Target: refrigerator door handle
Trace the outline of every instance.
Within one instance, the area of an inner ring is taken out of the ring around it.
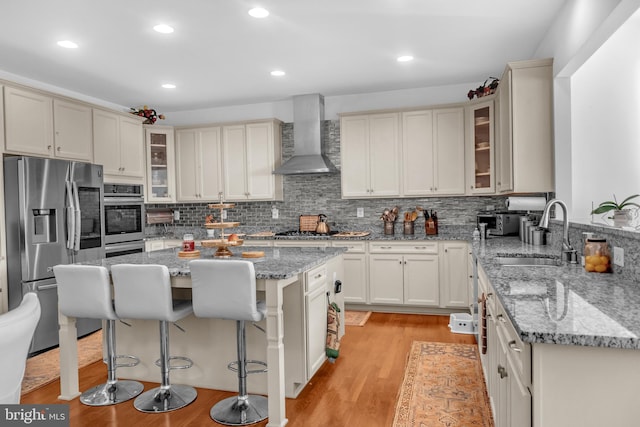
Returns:
[[[65,208],[66,213],[67,231],[67,240],[66,245],[67,249],[74,249],[74,241],[75,239],[74,234],[76,226],[75,221],[74,203],[72,193],[72,187],[70,182],[66,181],[67,198],[68,200],[67,206]]]
[[[50,289],[54,289],[57,288],[57,283],[53,283],[55,284],[42,285],[38,285],[36,288],[37,291],[42,291]]]
[[[81,213],[79,200],[78,187],[75,181],[72,184],[73,189],[74,207],[75,219],[74,242],[73,247],[74,251],[80,251],[81,226]]]

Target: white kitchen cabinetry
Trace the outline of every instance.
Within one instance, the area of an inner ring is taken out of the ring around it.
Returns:
[[[29,154],[33,155],[91,162],[93,160],[91,143],[92,137],[92,123],[91,108],[82,104],[54,98],[36,92],[5,86],[4,95],[5,109],[6,151],[21,154]]]
[[[176,248],[182,248],[183,241],[178,239],[164,239],[152,239],[145,241],[145,251],[148,252],[165,249]],[[199,246],[201,244],[198,242],[196,242],[196,246]]]
[[[440,194],[464,194],[465,177],[464,164],[464,109],[460,108],[440,109],[402,112],[402,149],[403,155],[402,168],[402,196],[424,196]]]
[[[324,264],[305,273],[305,297],[306,323],[307,377],[307,381],[314,375],[326,359],[327,307],[328,303],[326,294],[327,290],[327,266]]]
[[[281,161],[281,123],[275,119],[269,121],[223,126],[223,164],[225,201],[283,200],[283,193],[282,176],[272,174]]]
[[[459,307],[469,308],[469,286],[467,266],[468,266],[468,243],[463,241],[451,242],[441,242],[440,247],[441,273],[440,278],[441,306],[450,308]]]
[[[400,196],[400,154],[399,113],[382,113],[366,115],[341,116],[341,185],[343,198],[367,198]]]
[[[514,426],[531,427],[532,423],[532,396],[529,388],[531,384],[531,346],[522,342],[497,298],[480,265],[478,269],[479,295],[485,295],[487,299],[487,331],[487,352],[481,358],[496,427],[510,427]],[[480,345],[482,342],[482,335],[480,335]]]
[[[508,63],[497,90],[499,103],[499,117],[498,192],[546,192],[555,191],[553,139],[553,84],[552,59],[543,59]],[[510,179],[512,184],[511,189],[509,185]]]
[[[175,165],[174,132],[173,128],[150,125],[145,127],[147,178],[147,183],[145,188],[146,196],[146,202],[151,203],[171,203],[176,201],[175,184]]]
[[[331,246],[338,247],[345,247],[349,249],[343,255],[344,277],[342,287],[342,291],[345,303],[351,303],[364,304],[368,302],[367,288],[367,266],[366,243],[363,241],[333,241]]]
[[[105,182],[144,183],[145,170],[144,131],[142,125],[142,118],[125,116],[98,109],[93,109],[93,129],[94,163],[103,165]]]
[[[221,127],[209,127],[207,128],[183,129],[176,130],[176,161],[177,177],[176,181],[177,191],[177,200],[183,202],[190,202],[217,201],[223,192],[221,142]]]
[[[413,243],[399,242],[369,242],[369,275],[370,303],[377,304],[431,306],[437,306],[439,301],[439,286],[438,243],[425,242]]]
[[[467,171],[469,194],[489,194],[495,192],[494,177],[495,168],[494,165],[494,111],[493,100],[481,102],[468,106],[466,110],[467,114]]]
[[[320,248],[325,247],[329,247],[331,243],[327,240],[275,240],[273,246],[276,247],[316,247]]]

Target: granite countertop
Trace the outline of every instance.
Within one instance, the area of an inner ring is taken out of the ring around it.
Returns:
[[[322,264],[346,251],[346,248],[296,248],[280,247],[276,248],[262,247],[251,247],[244,246],[229,249],[235,254],[233,259],[242,259],[239,253],[247,251],[263,251],[266,255],[261,258],[245,258],[255,264],[256,279],[270,279],[277,280],[289,278]],[[159,264],[168,266],[171,276],[190,276],[188,263],[191,259],[178,257],[178,253],[182,248],[174,248],[149,252],[118,256],[95,261],[91,261],[80,263],[87,265],[101,265],[109,268],[113,265],[126,263],[133,264]],[[201,253],[200,259],[212,259],[216,248],[199,248]]]
[[[473,242],[473,250],[496,292],[501,303],[524,342],[533,343],[563,344],[632,349],[640,349],[640,286],[636,282],[622,279],[615,274],[586,272],[580,265],[519,267],[499,265],[495,257],[500,254],[530,254],[536,256],[560,256],[560,250],[545,246],[533,246],[524,244],[516,237],[510,237]]]

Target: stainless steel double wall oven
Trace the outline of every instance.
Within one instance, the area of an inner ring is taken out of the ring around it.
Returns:
[[[105,244],[106,257],[111,257],[121,255],[144,252],[144,233],[145,209],[143,191],[143,186],[136,184],[115,184],[105,183],[104,189]]]

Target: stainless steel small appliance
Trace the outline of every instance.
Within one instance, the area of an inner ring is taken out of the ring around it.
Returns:
[[[477,224],[484,223],[488,225],[486,227],[488,235],[504,236],[513,235],[519,235],[520,219],[521,214],[511,212],[507,213],[499,212],[482,212],[477,214]]]

